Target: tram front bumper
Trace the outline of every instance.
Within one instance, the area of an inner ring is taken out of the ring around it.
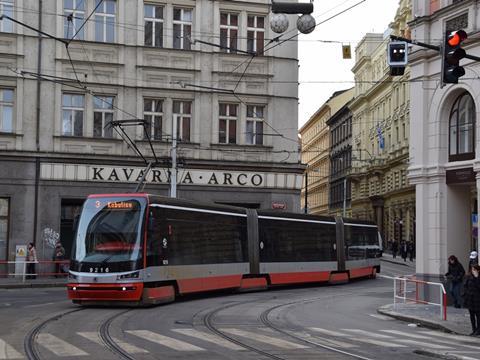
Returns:
[[[131,283],[99,284],[69,283],[67,286],[68,298],[75,301],[139,301],[141,298],[143,290],[143,283]]]

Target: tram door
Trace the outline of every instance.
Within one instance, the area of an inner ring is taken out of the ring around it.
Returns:
[[[70,258],[71,253],[75,234],[75,220],[80,214],[84,199],[62,199],[61,206],[61,219],[60,238],[63,245],[65,249],[66,258]]]

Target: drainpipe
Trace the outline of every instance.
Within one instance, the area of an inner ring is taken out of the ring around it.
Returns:
[[[41,81],[40,77],[37,77],[36,116],[36,150],[35,173],[35,186],[34,211],[33,232],[33,236],[32,241],[35,245],[37,241],[38,212],[39,185],[40,169],[40,161],[39,157],[40,147],[40,115],[41,87]],[[42,64],[42,35],[38,32],[38,47],[37,68],[37,72],[41,74]],[[38,17],[39,25],[39,30],[43,31],[42,24],[43,0],[39,0],[39,13]]]

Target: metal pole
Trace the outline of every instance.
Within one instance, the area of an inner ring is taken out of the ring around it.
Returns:
[[[177,118],[176,116],[172,116],[172,139],[171,160],[172,164],[171,168],[170,185],[170,197],[175,198],[177,197]]]
[[[304,203],[305,201],[304,212],[306,214],[308,214],[308,172],[306,169],[305,174],[305,192]]]
[[[347,191],[347,177],[344,178],[343,187],[344,187],[343,192],[343,217],[346,217],[346,209]]]

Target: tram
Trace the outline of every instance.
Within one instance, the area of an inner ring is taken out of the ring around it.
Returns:
[[[173,301],[177,295],[223,289],[235,289],[242,291],[267,288],[279,285],[319,282],[346,282],[353,278],[374,277],[380,271],[381,241],[376,225],[369,222],[338,218],[248,209],[212,204],[205,204],[140,193],[90,195],[84,204],[78,224],[71,261],[67,289],[69,299],[78,304],[120,303],[139,306]]]

